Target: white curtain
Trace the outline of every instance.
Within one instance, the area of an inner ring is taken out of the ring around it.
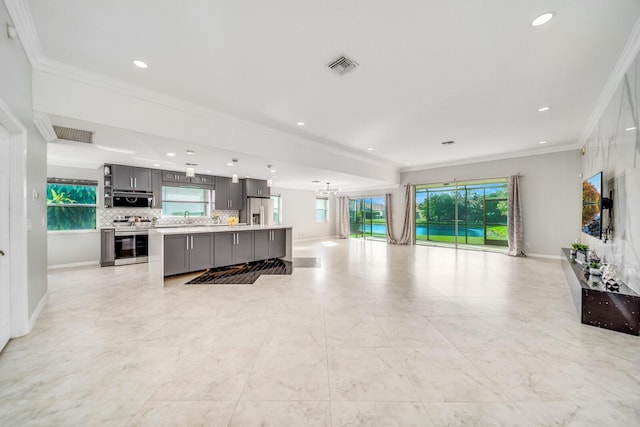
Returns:
[[[338,234],[339,238],[344,239],[348,239],[350,234],[349,208],[349,201],[348,197],[338,197],[338,206],[339,210],[338,215]]]
[[[385,196],[385,208],[386,224],[386,228],[387,242],[391,244],[397,244],[397,241],[393,235],[393,231],[392,229],[393,225],[392,204],[392,196],[389,192]]]
[[[508,212],[507,216],[508,226],[508,255],[513,256],[526,256],[523,251],[524,247],[524,231],[521,199],[520,180],[521,176],[517,175],[509,176],[508,185]]]
[[[413,203],[412,203],[414,192],[414,186],[406,183],[405,202],[405,210],[403,227],[402,232],[400,239],[395,243],[402,245],[408,245],[412,243],[411,239],[412,237],[412,228],[413,208],[412,210]]]

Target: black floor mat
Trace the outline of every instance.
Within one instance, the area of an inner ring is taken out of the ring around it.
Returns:
[[[216,268],[210,269],[201,275],[185,284],[253,284],[262,274],[279,275],[291,274],[293,270],[292,263],[278,259],[267,260]]]

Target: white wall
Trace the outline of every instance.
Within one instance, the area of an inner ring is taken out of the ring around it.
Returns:
[[[336,236],[336,221],[335,208],[336,200],[334,196],[329,196],[329,222],[325,223],[316,223],[315,202],[317,193],[313,191],[286,189],[279,189],[274,187],[271,194],[280,194],[282,197],[282,223],[293,227],[293,240],[301,240],[317,238],[332,237]]]
[[[466,164],[462,165],[421,170],[402,173],[402,184],[427,184],[488,178],[503,177],[519,173],[524,175],[522,179],[523,208],[525,227],[525,243],[529,245],[525,252],[534,255],[560,256],[560,248],[569,246],[579,236],[581,191],[580,164],[580,155],[576,150],[547,154]],[[348,193],[352,197],[392,193],[393,229],[396,238],[399,238],[403,224],[405,189],[403,185],[399,189]]]
[[[580,156],[577,150],[476,163],[402,173],[402,183],[423,184],[478,179],[509,176],[519,173],[523,174],[522,181],[522,202],[524,222],[525,244],[529,246],[524,253],[554,256],[560,256],[560,248],[567,247],[579,236],[581,195]]]
[[[34,191],[41,195],[45,195],[46,185],[45,173],[46,167],[46,143],[33,124],[32,91],[31,81],[32,77],[32,69],[19,39],[11,40],[5,35],[5,25],[12,22],[4,3],[0,1],[0,22],[2,26],[2,35],[0,39],[0,98],[5,102],[27,131],[26,163],[27,177],[26,184],[27,194],[11,194],[12,202],[19,204],[26,202],[28,231],[27,236],[27,277],[28,311],[29,317],[33,314],[47,292],[47,283],[46,222],[46,199],[33,197]]]
[[[48,266],[58,266],[72,264],[93,262],[98,263],[100,259],[100,233],[97,229],[90,231],[49,231],[47,242]],[[97,169],[75,168],[49,165],[47,168],[47,178],[55,178],[82,179],[99,181],[100,177],[100,173]]]

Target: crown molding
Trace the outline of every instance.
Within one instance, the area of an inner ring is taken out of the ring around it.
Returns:
[[[418,165],[400,168],[400,173],[412,172],[445,167],[450,167],[476,163],[525,157],[575,150],[577,150],[581,147],[577,144],[570,144],[568,145],[564,145],[542,149],[523,151],[471,158],[428,164]]]
[[[44,57],[43,52],[35,26],[33,22],[31,13],[25,1],[21,0],[5,0],[4,2],[22,43],[23,48],[32,67],[38,69]]]
[[[620,84],[625,75],[640,51],[640,18],[638,18],[627,42],[599,97],[595,107],[587,123],[580,140],[580,147],[584,146],[587,142]]]
[[[33,120],[34,124],[40,133],[47,142],[51,142],[58,139],[56,134],[53,128],[53,126],[48,114],[40,111],[33,111]]]

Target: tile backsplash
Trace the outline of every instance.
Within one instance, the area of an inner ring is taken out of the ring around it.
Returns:
[[[140,208],[106,208],[100,209],[100,228],[109,228],[115,226],[113,221],[116,217],[123,216],[155,217],[159,218],[157,222],[158,225],[182,225],[187,223],[187,219],[180,217],[162,217],[162,209]],[[190,224],[214,224],[213,216],[218,216],[220,223],[225,224],[228,217],[238,217],[239,213],[237,210],[213,210],[210,217],[190,217]]]

